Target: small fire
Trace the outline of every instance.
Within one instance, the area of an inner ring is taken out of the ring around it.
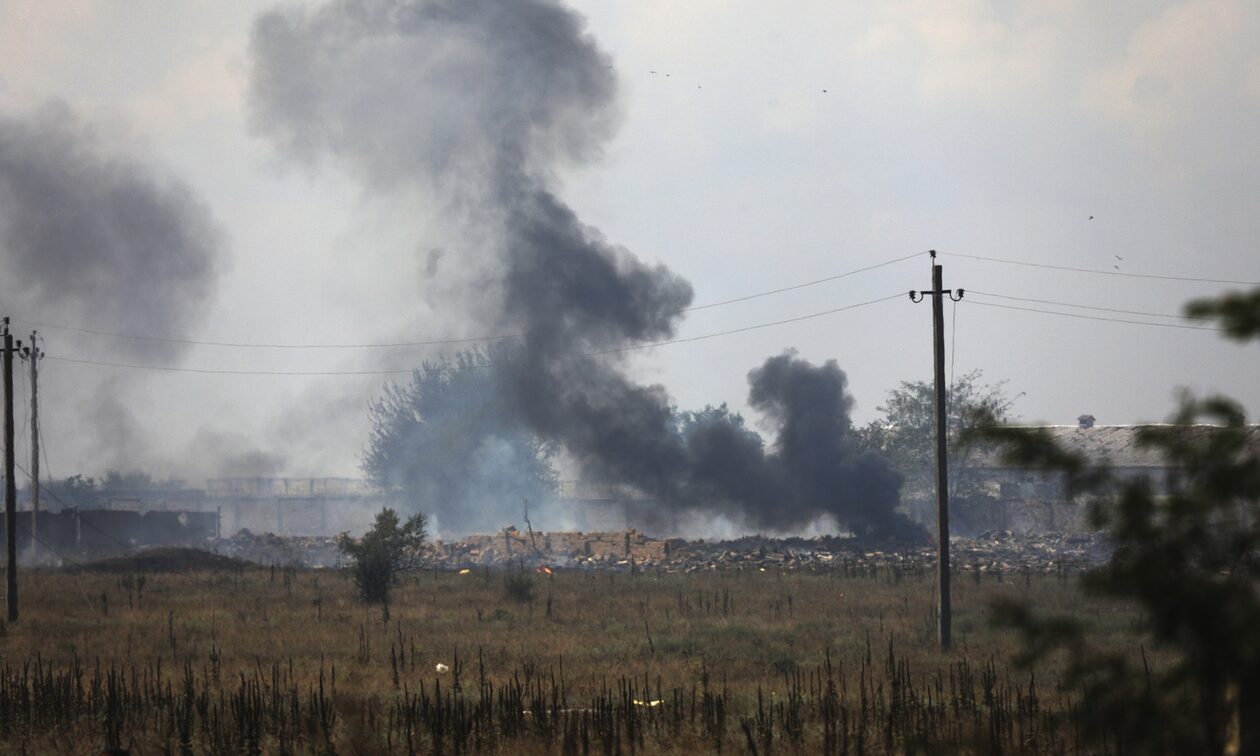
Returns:
[[[554,574],[553,570],[547,566],[540,566],[536,569],[536,573],[549,575],[549,576]]]
[[[458,571],[458,574],[462,576],[462,575],[466,575],[471,573],[471,569],[469,568],[463,568]]]

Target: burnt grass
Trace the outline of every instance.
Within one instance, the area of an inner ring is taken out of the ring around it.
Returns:
[[[1132,638],[1142,619],[1135,609],[1082,599],[1071,573],[958,573],[954,578],[954,649],[936,650],[931,571],[882,568],[822,571],[733,570],[676,574],[558,570],[553,576],[516,570],[427,571],[410,575],[395,590],[389,616],[356,600],[349,576],[333,571],[238,567],[227,571],[107,572],[28,571],[21,575],[22,617],[0,633],[0,740],[6,753],[95,754],[106,748],[127,748],[132,754],[787,753],[1078,753],[1073,692],[1058,690],[1056,668],[1018,669],[1011,664],[1016,639],[990,626],[988,604],[998,597],[1026,597],[1041,609],[1075,616],[1093,626],[1096,643],[1137,654]],[[506,588],[527,581],[531,590]]]

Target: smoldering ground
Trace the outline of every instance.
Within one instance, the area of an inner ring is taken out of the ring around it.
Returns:
[[[879,457],[856,454],[849,436],[843,373],[832,362],[817,368],[787,354],[769,361],[751,375],[753,405],[778,425],[775,449],[770,454],[728,421],[712,418],[683,435],[664,387],[637,384],[626,375],[624,348],[671,338],[692,298],[692,286],[663,266],[646,264],[582,223],[557,194],[558,173],[596,158],[619,122],[616,72],[577,14],[553,0],[360,0],[331,2],[313,10],[284,8],[259,17],[252,36],[252,126],[284,155],[307,165],[330,163],[358,178],[369,193],[446,207],[451,227],[470,241],[463,259],[443,258],[444,265],[484,265],[494,273],[488,286],[468,296],[468,315],[492,329],[511,327],[524,333],[520,350],[498,375],[498,392],[513,419],[548,441],[560,444],[591,478],[631,484],[672,507],[704,506],[738,517],[757,527],[791,528],[830,512],[882,533],[904,531],[905,523],[892,512],[900,480]]]

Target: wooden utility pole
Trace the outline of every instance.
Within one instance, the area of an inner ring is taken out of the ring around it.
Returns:
[[[9,320],[6,316],[3,320],[3,393],[4,415],[5,514],[7,563],[6,576],[6,600],[8,622],[14,622],[18,620],[17,587],[16,528],[16,494],[14,444],[13,367],[14,341],[9,330]]]
[[[32,488],[31,551],[36,552],[37,544],[40,486],[39,422],[37,388],[38,362],[42,355],[37,345],[37,333],[33,331],[30,337],[29,355],[30,365],[31,408],[31,450],[30,471]]]
[[[935,398],[934,402],[937,502],[938,574],[938,638],[943,651],[951,646],[951,628],[949,530],[948,487],[947,421],[943,305],[943,297],[948,295],[953,302],[963,299],[964,290],[959,289],[955,298],[953,290],[944,290],[942,282],[942,266],[936,263],[936,253],[933,249],[930,253],[932,261],[932,290],[910,291],[910,299],[915,302],[922,301],[924,296],[933,296],[934,370]]]

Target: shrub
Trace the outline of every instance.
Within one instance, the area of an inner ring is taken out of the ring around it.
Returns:
[[[338,541],[340,550],[355,561],[352,568],[356,586],[362,599],[368,603],[388,605],[389,591],[401,574],[419,566],[421,562],[421,549],[427,536],[425,515],[418,513],[402,523],[396,511],[385,507],[377,516],[372,527],[362,538],[356,539],[343,532]]]
[[[531,576],[525,573],[513,573],[505,576],[504,587],[504,594],[507,599],[522,603],[527,603],[533,600],[535,596],[535,587]]]

